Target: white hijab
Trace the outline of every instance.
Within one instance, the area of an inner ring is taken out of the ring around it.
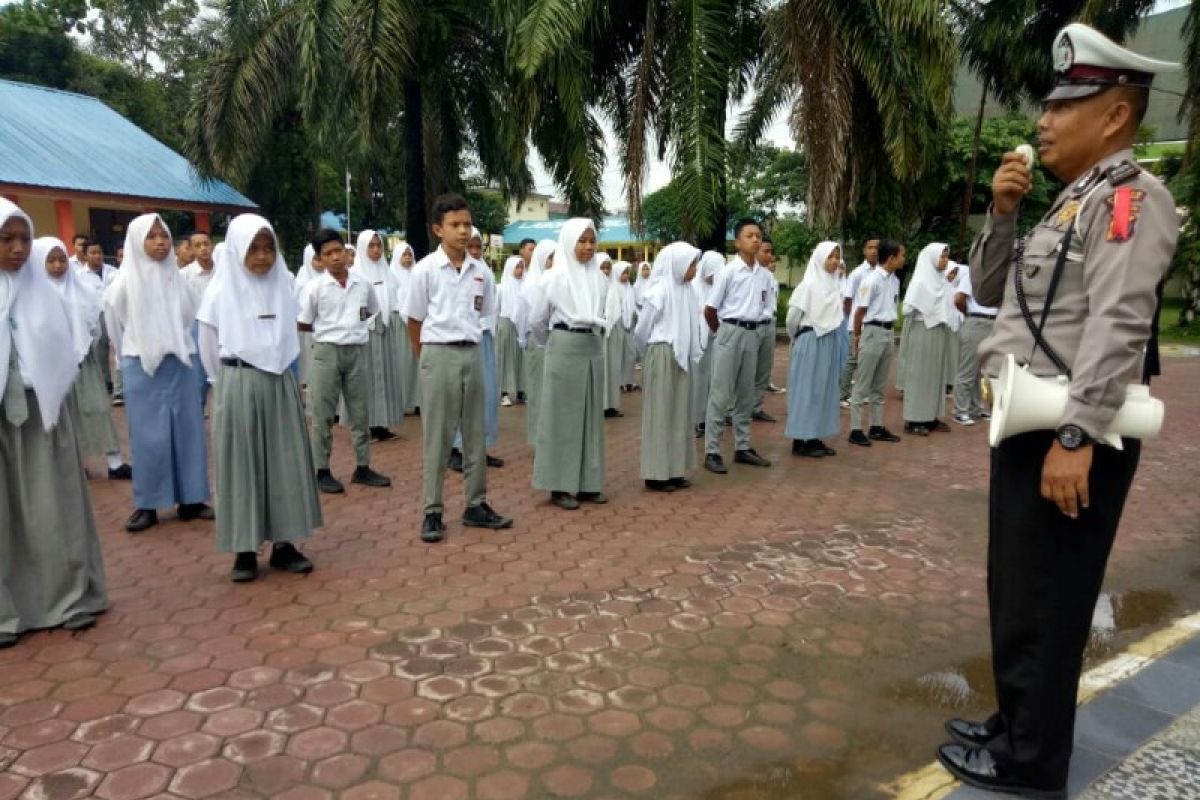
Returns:
[[[378,235],[374,230],[367,229],[360,232],[357,239],[358,243],[352,268],[374,288],[381,311],[376,318],[376,323],[385,327],[391,322],[391,314],[395,307],[398,286],[394,275],[383,257],[372,260],[368,257],[368,248],[372,238]],[[383,240],[380,235],[381,245]]]
[[[674,242],[662,249],[656,257],[648,287],[643,298],[644,307],[661,311],[663,329],[670,344],[677,364],[686,371],[703,356],[704,342],[701,336],[700,308],[695,294],[684,279],[689,268],[701,255],[700,250],[687,242]]]
[[[602,326],[606,286],[604,274],[599,271],[599,258],[595,254],[588,263],[579,262],[575,255],[575,246],[584,233],[590,230],[594,235],[596,230],[592,220],[584,218],[571,218],[561,228],[553,269],[544,280],[550,303],[567,319],[571,327]]]
[[[206,291],[198,315],[200,322],[215,328],[221,350],[245,361],[266,372],[282,374],[299,355],[299,340],[295,321],[300,311],[285,262],[276,239],[276,259],[269,272],[261,276],[253,274],[245,265],[246,256],[256,235],[265,229],[275,239],[273,228],[267,220],[255,214],[243,214],[231,220],[219,271]]]
[[[406,306],[413,268],[417,260],[415,252],[407,242],[401,242],[393,252],[390,269],[395,281],[395,309],[403,312]],[[413,265],[409,267],[402,266],[402,256],[406,251],[413,255]]]
[[[937,265],[941,255],[949,249],[945,243],[931,243],[922,250],[918,258],[916,267],[903,301],[903,308],[906,316],[914,311],[921,313],[926,328],[933,328],[940,324],[950,324],[953,310],[953,291],[943,271],[938,270]]]
[[[173,247],[162,261],[153,261],[145,250],[145,240],[155,222],[159,222],[170,236],[169,229],[159,215],[152,213],[136,217],[129,225],[124,245],[125,259],[117,277],[107,291],[104,300],[106,315],[113,314],[123,329],[123,337],[129,337],[137,343],[142,369],[152,376],[166,355],[174,355],[185,364],[190,365],[195,348],[191,332],[199,300],[187,286],[178,268]]]
[[[514,255],[506,259],[497,291],[499,300],[499,312],[501,317],[512,320],[519,332],[523,326],[525,303],[522,290],[524,275],[520,278],[515,276],[516,265],[523,264],[523,259],[519,256]]]
[[[844,318],[844,307],[839,272],[828,273],[825,268],[826,261],[835,248],[840,248],[840,244],[833,241],[824,241],[817,246],[809,259],[801,282],[790,298],[789,305],[802,311],[802,324],[812,326],[818,338],[840,327]]]
[[[630,278],[634,288],[636,306],[640,308],[644,300],[644,296],[650,285],[650,279],[653,275],[653,268],[650,262],[640,261]],[[643,277],[641,271],[643,266],[651,266],[651,274]]]
[[[303,251],[301,268],[297,271],[295,278],[296,285],[298,289],[302,289],[306,284],[319,274],[313,267],[313,261],[315,254],[315,250],[311,244],[307,244]]]
[[[75,364],[80,364],[87,356],[93,342],[101,334],[100,313],[100,299],[97,293],[83,285],[75,269],[69,265],[66,271],[60,278],[55,278],[46,273],[51,286],[55,288],[63,299],[73,319],[72,336]],[[29,263],[29,267],[45,270],[48,258],[55,248],[60,249],[66,257],[67,250],[63,242],[54,237],[41,237],[33,242]]]
[[[44,430],[50,431],[58,422],[63,402],[78,375],[78,364],[71,359],[64,358],[63,331],[69,332],[69,339],[75,342],[75,321],[62,297],[53,287],[43,267],[28,259],[16,273],[0,270],[0,398],[4,397],[9,371],[9,362],[15,347],[21,374],[27,377],[36,395]],[[22,218],[28,226],[31,238],[34,234],[32,220],[10,200],[0,197],[0,227],[14,217]],[[0,414],[0,425],[7,423]]]
[[[706,305],[707,299],[712,289],[712,285],[708,282],[708,278],[714,278],[726,262],[725,256],[717,252],[711,250],[704,252],[698,265],[697,273],[691,284],[694,292],[696,292],[701,309]]]
[[[624,329],[628,330],[632,327],[634,315],[637,309],[633,286],[628,280],[622,284],[620,280],[621,275],[631,271],[633,266],[627,261],[618,261],[613,263],[609,280],[609,288],[606,303],[605,319],[610,332],[618,319]]]

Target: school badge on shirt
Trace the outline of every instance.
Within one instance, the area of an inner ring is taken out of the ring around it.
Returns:
[[[1121,243],[1131,240],[1135,232],[1135,225],[1140,212],[1141,203],[1145,196],[1145,191],[1126,186],[1120,186],[1106,201],[1112,215],[1106,238],[1108,242]]]
[[[475,312],[482,312],[483,296],[481,295],[475,295],[473,299],[473,304]]]

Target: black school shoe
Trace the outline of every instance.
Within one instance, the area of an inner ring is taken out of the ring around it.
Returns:
[[[319,491],[323,493],[332,494],[340,494],[345,492],[344,485],[333,477],[329,469],[318,469],[316,475],[316,480]]]
[[[178,518],[182,521],[201,520],[210,521],[215,519],[215,513],[212,507],[204,503],[192,503],[190,504],[180,504],[177,510]]]
[[[108,479],[113,480],[132,480],[133,475],[131,467],[127,464],[121,464],[120,466],[114,469],[112,468],[108,469]]]
[[[352,483],[379,488],[391,486],[391,479],[381,474],[376,472],[366,465],[356,467],[352,477]]]
[[[998,714],[994,714],[982,723],[974,722],[958,718],[954,718],[947,721],[944,727],[947,733],[958,743],[971,747],[982,747],[998,735],[1003,732],[1003,727]]]
[[[743,464],[760,467],[770,467],[772,462],[760,456],[752,447],[751,449],[735,451],[735,463]]]
[[[692,484],[689,480],[683,477],[677,477],[675,478],[671,478],[669,482],[673,487],[680,490],[690,488]]]
[[[579,501],[573,496],[566,492],[551,492],[551,503],[564,510],[577,510],[580,505]]]
[[[428,543],[437,543],[443,540],[446,527],[443,522],[441,513],[434,512],[425,515],[420,535],[422,541]]]
[[[502,516],[496,513],[486,501],[475,506],[467,508],[462,519],[464,526],[486,528],[496,530],[510,528],[513,524],[513,519]]]
[[[464,472],[464,464],[462,452],[456,448],[452,448],[451,452],[447,460],[447,467],[452,470],[461,474]]]
[[[144,531],[157,524],[158,520],[156,510],[150,509],[138,509],[131,515],[124,528],[131,533],[139,533]]]
[[[0,633],[0,650],[9,648],[15,645],[19,638],[17,634],[4,632],[5,633]]]
[[[387,427],[379,426],[369,428],[370,437],[377,442],[382,442],[391,441],[399,438],[398,435],[392,432]]]
[[[950,432],[951,428],[945,421],[935,419],[932,422],[926,423],[926,427],[932,432]]]
[[[490,455],[486,455],[486,465],[490,468],[500,468],[504,467],[505,463],[503,459],[494,456]]]
[[[602,492],[577,492],[576,499],[580,502],[586,502],[600,505],[608,503],[608,497]]]
[[[850,444],[866,447],[871,447],[871,441],[863,431],[858,429],[853,429],[849,435],[848,440]]]
[[[674,492],[676,487],[669,480],[652,480],[648,479],[644,481],[645,487],[649,491],[668,493]]]
[[[997,762],[991,752],[982,747],[973,747],[955,743],[947,743],[937,749],[937,758],[944,768],[964,784],[987,791],[1018,795],[1039,800],[1058,800],[1067,796],[1065,787],[1034,787]]]
[[[772,423],[777,422],[776,418],[764,411],[760,410],[752,413],[752,420],[756,421]]]
[[[617,409],[613,408],[609,408],[604,410],[604,418],[610,418],[625,417],[624,413]]]
[[[235,561],[230,574],[230,580],[236,583],[249,582],[255,580],[258,576],[257,556],[255,552],[242,552],[236,554]]]
[[[924,437],[929,435],[930,429],[921,423],[906,422],[904,426],[905,433],[916,436]]]
[[[705,423],[700,423],[695,426],[694,430],[695,438],[703,438],[705,434]]]
[[[706,455],[704,465],[707,470],[716,474],[727,474],[728,470],[724,463],[720,454],[712,453]]]
[[[290,542],[280,542],[274,544],[269,562],[270,566],[274,569],[295,574],[306,574],[312,572],[315,565],[306,557]]]
[[[868,436],[871,440],[894,443],[901,441],[902,438],[890,432],[886,427],[880,426],[873,426],[869,429]]]

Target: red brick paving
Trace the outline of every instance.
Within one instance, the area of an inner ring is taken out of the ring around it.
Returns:
[[[837,442],[839,457],[816,462],[792,458],[782,434],[785,397],[767,400],[781,423],[754,426],[755,445],[777,465],[769,470],[735,467],[726,478],[698,472],[692,490],[667,496],[643,493],[638,476],[639,397],[625,397],[626,418],[607,422],[610,504],[561,513],[530,487],[523,408],[501,410],[504,469],[489,472],[491,502],[518,521],[511,534],[461,528],[461,479],[448,476],[450,537],[433,548],[419,543],[419,422],[407,420],[400,441],[374,447],[374,465],[395,479],[390,491],[351,487],[345,496],[323,499],[328,526],[304,547],[318,565],[311,577],[271,574],[248,586],[228,583],[229,558],[213,552],[211,526],[171,520],[136,538],[121,529],[130,508],[127,484],[91,483],[107,562],[113,608],[91,632],[36,632],[0,655],[0,798],[277,798],[281,800],[501,800],[550,797],[627,798],[859,797],[881,780],[926,762],[946,713],[986,709],[988,691],[983,526],[987,468],[984,426],[862,451]],[[1110,572],[1119,633],[1093,645],[1098,656],[1169,617],[1200,606],[1195,456],[1200,445],[1200,360],[1171,359],[1155,391],[1169,403],[1165,436],[1147,447]],[[336,440],[335,473],[350,473],[349,443],[343,433]],[[899,401],[891,398],[887,422],[899,429]]]

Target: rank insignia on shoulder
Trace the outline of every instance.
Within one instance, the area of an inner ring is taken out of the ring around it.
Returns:
[[[1134,237],[1135,225],[1140,212],[1141,203],[1146,194],[1144,191],[1127,186],[1120,186],[1106,201],[1112,215],[1106,238],[1108,242],[1120,243],[1128,241]]]
[[[1081,177],[1073,186],[1073,190],[1076,195],[1081,194],[1086,191],[1094,185],[1101,174],[1099,166],[1095,166]]]
[[[1075,219],[1079,212],[1082,203],[1077,199],[1073,199],[1065,203],[1055,218],[1055,229],[1061,229]]]
[[[1137,176],[1141,172],[1141,168],[1133,161],[1126,159],[1110,167],[1105,171],[1105,175],[1109,183],[1114,186],[1118,186]]]

